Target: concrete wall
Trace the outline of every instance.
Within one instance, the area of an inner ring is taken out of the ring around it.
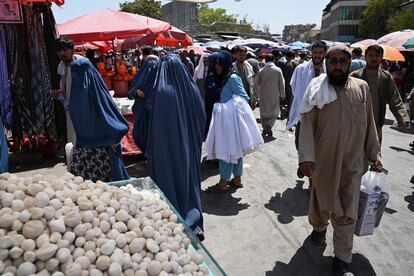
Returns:
[[[162,6],[162,20],[170,23],[180,29],[190,34],[194,34],[197,33],[198,24],[197,15],[197,4],[195,3],[183,2],[179,2],[173,1]]]
[[[362,14],[363,9],[367,6],[367,0],[361,1],[345,0],[337,1],[339,0],[334,0],[329,3],[327,7],[324,11],[322,18],[321,31],[321,39],[336,41],[335,40],[347,41],[351,42],[357,38],[358,28]]]

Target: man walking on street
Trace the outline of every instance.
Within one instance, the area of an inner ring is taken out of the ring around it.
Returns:
[[[289,115],[289,119],[286,127],[287,131],[296,125],[295,138],[295,143],[297,149],[298,147],[298,139],[300,131],[300,124],[299,122],[300,116],[299,112],[305,92],[309,84],[313,78],[318,76],[322,73],[326,71],[324,68],[324,59],[326,54],[327,46],[325,42],[321,41],[316,41],[312,46],[312,57],[311,61],[306,62],[296,67],[291,80],[291,84],[293,96],[293,101],[291,109]]]
[[[284,70],[282,70],[284,79],[285,79],[285,95],[286,97],[282,104],[286,110],[286,115],[289,120],[289,114],[293,100],[292,88],[290,83],[293,75],[293,73],[297,65],[298,64],[294,61],[295,55],[292,51],[287,51],[286,54],[286,64],[284,68]]]
[[[300,111],[302,115],[299,143],[299,171],[304,175],[312,179],[311,195],[309,210],[309,222],[314,227],[309,240],[318,247],[324,244],[328,223],[330,219],[334,230],[333,243],[335,257],[332,266],[333,275],[344,276],[352,276],[348,266],[352,259],[353,239],[358,213],[360,185],[364,167],[364,157],[372,162],[372,170],[380,171],[382,166],[379,160],[380,148],[375,126],[368,86],[366,82],[349,76],[349,72],[351,61],[351,54],[347,46],[333,46],[328,51],[326,59],[327,67],[327,74],[323,74],[312,80],[308,87]]]
[[[359,48],[354,48],[352,51],[352,60],[351,65],[350,72],[353,72],[357,70],[362,69],[366,66],[366,63],[363,57],[362,56],[362,50]]]
[[[273,138],[272,128],[280,112],[280,100],[285,100],[285,83],[281,69],[275,65],[273,61],[274,57],[272,54],[268,54],[265,59],[266,63],[263,69],[260,70],[256,78],[256,85],[257,83],[259,101],[260,111],[261,123],[263,127],[263,135],[268,135]]]
[[[243,46],[235,46],[234,49],[234,57],[236,61],[233,64],[233,68],[240,76],[242,80],[244,88],[248,95],[250,99],[252,99],[254,95],[253,96],[254,78],[254,71],[252,66],[246,61],[247,56],[247,49]]]
[[[396,86],[392,75],[388,72],[380,68],[380,65],[383,58],[384,51],[382,47],[378,45],[370,45],[365,52],[365,59],[367,64],[366,68],[355,71],[350,75],[353,77],[365,80],[369,85],[372,103],[374,117],[380,143],[382,142],[382,128],[384,124],[386,112],[386,105],[388,104],[390,109],[395,117],[400,128],[404,128],[409,124],[410,120],[409,116],[405,108],[399,92]]]

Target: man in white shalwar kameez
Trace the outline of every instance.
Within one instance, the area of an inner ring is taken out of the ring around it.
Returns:
[[[280,100],[285,100],[285,82],[282,71],[279,67],[277,67],[273,61],[275,57],[271,54],[268,54],[265,59],[266,63],[264,67],[259,72],[256,78],[257,90],[259,100],[261,123],[263,127],[263,135],[273,136],[272,129],[277,118],[280,112]]]
[[[300,117],[300,109],[306,89],[309,84],[314,77],[318,77],[322,73],[326,72],[324,64],[324,60],[326,53],[327,47],[325,42],[321,41],[316,41],[312,46],[312,60],[305,63],[299,65],[295,70],[292,77],[291,82],[292,91],[293,97],[293,101],[289,116],[289,120],[287,124],[286,129],[288,130],[295,126],[296,126],[295,137],[295,143],[297,149],[298,147],[298,140],[300,128],[300,123],[299,125]]]

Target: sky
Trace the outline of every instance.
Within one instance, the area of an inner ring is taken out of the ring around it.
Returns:
[[[242,0],[239,2],[232,0],[217,0],[217,2],[208,5],[213,8],[223,8],[227,10],[229,14],[238,14],[240,19],[247,15],[248,21],[253,20],[254,27],[257,23],[258,25],[269,24],[271,32],[281,34],[285,25],[294,24],[314,24],[321,26],[322,11],[330,0],[286,0]],[[60,7],[53,5],[53,10],[57,23],[62,23],[79,16],[109,8],[116,10],[120,9],[118,5],[126,0],[66,0],[64,6]],[[170,1],[166,0],[160,1],[164,4]]]

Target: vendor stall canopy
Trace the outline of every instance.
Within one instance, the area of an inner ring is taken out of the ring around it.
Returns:
[[[133,37],[145,34],[154,33],[156,34],[170,30],[172,28],[169,23],[140,15],[106,9],[102,11],[97,12],[78,17],[62,24],[57,24],[58,31],[61,36],[68,36],[76,43],[95,41],[106,41],[116,38],[120,39]]]
[[[59,6],[62,6],[65,2],[65,0],[21,0],[21,3],[24,5],[26,5],[34,3],[54,3]]]

